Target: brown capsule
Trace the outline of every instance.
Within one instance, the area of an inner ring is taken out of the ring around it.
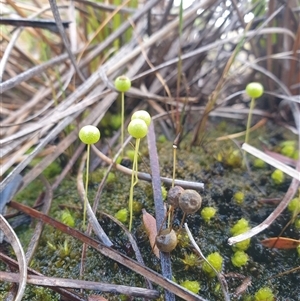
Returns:
[[[181,194],[184,190],[181,186],[175,186],[171,188],[170,188],[168,192],[167,199],[168,204],[173,206],[175,208],[179,207],[178,206],[179,198]]]
[[[171,252],[176,247],[177,243],[177,237],[176,232],[172,229],[163,229],[160,233],[160,234],[156,236],[156,245],[159,250],[163,252]]]
[[[200,195],[197,191],[189,189],[187,189],[183,191],[179,198],[179,206],[185,214],[192,214],[199,210],[201,206],[202,202],[202,199]]]

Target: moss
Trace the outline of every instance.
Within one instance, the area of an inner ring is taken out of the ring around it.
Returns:
[[[128,209],[124,208],[125,209],[120,209],[115,215],[116,218],[123,223],[125,223],[128,219]]]
[[[233,245],[232,248],[234,251],[238,250],[242,251],[246,251],[249,248],[251,240],[250,239],[249,237],[248,239],[246,239]]]
[[[204,220],[205,222],[209,222],[215,215],[217,210],[213,207],[206,207],[201,210],[201,216]]]
[[[199,214],[187,216],[186,221],[197,243],[206,255],[219,250],[223,258],[222,269],[226,274],[237,270],[230,260],[233,255],[232,248],[227,245],[227,239],[230,235],[230,227],[238,224],[235,234],[250,228],[250,224],[257,225],[273,211],[273,207],[253,201],[265,197],[255,186],[263,187],[268,196],[282,198],[286,190],[273,184],[270,174],[270,169],[254,169],[250,177],[244,168],[228,168],[226,161],[218,162],[216,158],[219,152],[226,155],[226,150],[233,146],[230,141],[215,142],[206,140],[201,147],[188,148],[188,143],[182,143],[178,149],[178,171],[177,178],[205,183],[205,191],[201,192],[204,207],[211,206],[217,210],[213,222],[205,223]],[[252,286],[248,289],[254,299],[254,293],[264,286],[266,279],[270,279],[280,271],[286,271],[295,267],[299,257],[296,249],[278,253],[262,247],[258,241],[265,237],[277,236],[292,217],[285,212],[263,234],[253,238],[249,248],[250,241],[246,242],[247,252],[252,261],[243,267],[243,274],[252,278]],[[46,225],[37,251],[31,266],[49,276],[79,279],[79,267],[82,243]],[[179,244],[171,254],[173,274],[180,284],[187,279],[201,283],[201,295],[208,300],[224,300],[220,289],[215,289],[218,281],[209,274],[204,283],[203,278],[205,273],[202,269],[203,263],[200,258],[200,269],[195,257],[188,237],[184,229],[179,229],[178,234]],[[140,276],[100,254],[91,248],[87,250],[85,279],[88,280],[136,286],[144,286]],[[151,183],[140,181],[135,187],[134,198],[135,215],[133,231],[147,267],[159,271],[159,260],[152,254],[150,245],[142,224],[141,211],[142,207],[155,216]],[[121,209],[127,208],[130,182],[130,178],[119,172],[114,170],[114,180],[103,188],[99,209],[113,215]],[[57,219],[61,219],[62,210],[60,206],[69,207],[75,222],[75,227],[81,228],[81,202],[76,189],[76,179],[69,176],[55,192],[50,215]],[[134,257],[126,235],[109,219],[104,217],[99,210],[96,214],[101,225],[112,240],[117,249],[130,257]],[[293,289],[300,280],[300,273],[292,273],[287,276],[282,276],[276,284],[277,293],[276,299],[298,300],[297,290]],[[172,142],[157,143],[162,176],[172,177]],[[40,181],[36,181],[33,186],[25,192],[20,200],[32,206],[36,198],[44,188]],[[106,169],[97,169],[99,179],[92,179],[89,189],[89,199],[91,203]],[[146,148],[147,141],[141,141],[141,152],[144,156],[139,167],[140,171],[149,172],[149,161]],[[25,232],[29,241],[32,234],[32,227],[25,226],[16,230],[24,246]],[[245,192],[243,206],[237,206],[232,199],[237,191]],[[298,231],[293,224],[281,235],[298,239]],[[174,213],[173,228],[178,229],[182,218],[181,210],[177,209]],[[102,296],[111,301],[117,301],[121,297],[103,292]],[[28,286],[25,301],[34,300],[34,295],[31,290],[32,286]],[[245,128],[229,128],[231,123],[227,123],[227,131],[233,133]],[[232,291],[235,284],[239,285],[241,281],[232,280],[228,283]],[[56,293],[48,291],[53,300],[60,300]],[[208,128],[208,133],[214,135],[212,128]],[[8,284],[0,288],[7,291]],[[260,137],[265,138],[264,133],[259,133]],[[265,133],[273,132],[268,128]],[[99,273],[99,266],[104,273]],[[163,300],[163,290],[158,288],[161,292]],[[245,223],[237,221],[244,219]],[[0,290],[0,300],[3,295]],[[277,128],[273,128],[278,135]],[[134,300],[140,301],[141,297]],[[240,298],[245,299],[243,294]]]
[[[159,135],[157,139],[157,140],[159,143],[163,143],[167,141],[167,139],[165,135]]]
[[[230,230],[230,233],[235,236],[239,234],[243,233],[249,230],[250,229],[249,224],[249,222],[244,218],[242,218],[236,222]]]
[[[200,288],[200,283],[197,281],[186,280],[180,283],[182,284],[179,284],[183,287],[196,294],[199,292]]]
[[[296,218],[294,224],[295,228],[299,230],[300,230],[300,218]]]
[[[61,214],[61,222],[65,224],[70,227],[74,227],[75,225],[75,221],[71,213],[68,209],[65,209]]]
[[[163,186],[161,186],[162,199],[165,200],[166,200],[168,193],[167,189]]]
[[[287,209],[288,207],[288,209],[291,213],[295,213],[300,212],[300,198],[296,198],[292,199],[288,205]]]
[[[234,168],[239,167],[241,166],[242,162],[242,158],[240,150],[233,150],[232,152],[228,154],[228,155],[225,159],[225,163],[229,166]]]
[[[245,196],[243,192],[239,191],[237,191],[234,195],[233,197],[234,201],[238,204],[242,204],[244,201]]]
[[[46,178],[50,179],[55,177],[60,174],[62,169],[60,165],[60,164],[55,161],[49,165],[43,172],[43,174]]]
[[[180,229],[177,233],[177,235],[178,245],[184,248],[189,246],[190,244],[190,240],[188,236],[188,235],[184,229]]]
[[[241,267],[247,264],[249,257],[244,251],[236,251],[232,257],[231,256],[231,261],[234,266],[237,267]]]
[[[280,144],[281,150],[280,148],[280,153],[285,156],[292,158],[294,158],[295,152],[297,152],[296,145],[297,142],[293,140],[288,140],[281,143]]]
[[[209,254],[206,258],[211,265],[219,272],[222,270],[223,259],[219,252],[216,252]],[[207,262],[204,262],[202,268],[202,270],[206,273],[211,277],[212,277],[216,276],[215,272]]]
[[[187,254],[189,253],[185,253],[184,256],[184,258],[180,260],[184,263],[185,267],[186,270],[190,268],[198,266],[200,263],[199,257],[195,254],[193,253]]]
[[[275,185],[279,185],[283,183],[285,179],[285,177],[283,171],[282,171],[278,169],[276,169],[271,175],[271,177]]]
[[[110,123],[109,125],[115,130],[119,129],[121,125],[121,119],[122,119],[120,115],[115,114],[113,115],[112,115],[110,119]]]
[[[273,294],[272,290],[268,287],[263,287],[256,292],[254,296],[255,301],[271,301],[275,300],[274,294]]]
[[[265,161],[261,160],[263,159],[256,158],[253,162],[253,166],[256,168],[258,168],[262,169],[266,167],[266,165]]]

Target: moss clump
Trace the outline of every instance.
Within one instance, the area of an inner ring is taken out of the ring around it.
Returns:
[[[298,152],[298,150],[296,148],[296,141],[288,140],[283,142],[280,144],[281,150],[280,148],[280,153],[285,156],[296,159]]]
[[[68,209],[66,209],[62,212],[61,217],[61,219],[62,223],[63,223],[70,227],[74,227],[75,225],[75,221],[72,215]]]
[[[60,174],[60,173],[62,169],[59,163],[58,163],[54,161],[54,162],[49,165],[43,172],[43,175],[48,179],[49,179],[53,178],[59,174]]]
[[[168,192],[164,186],[161,186],[162,199],[165,200],[166,200],[168,193]]]
[[[239,219],[235,225],[230,229],[230,233],[234,236],[236,236],[250,230],[249,223],[246,219],[242,218],[240,220]],[[233,250],[235,251],[240,250],[240,251],[244,251],[248,249],[250,244],[250,238],[237,243],[233,246]]]
[[[300,218],[296,218],[294,224],[294,225],[296,229],[300,229]]]
[[[229,166],[234,168],[239,167],[241,166],[242,162],[242,157],[240,151],[241,150],[234,150],[229,154],[227,158],[225,158],[225,163]]]
[[[292,213],[300,212],[300,198],[295,198],[291,200],[288,206],[288,210]]]
[[[248,260],[249,260],[249,256],[243,251],[236,251],[232,257],[231,256],[231,261],[234,266],[237,267],[241,267],[247,264]]]
[[[125,223],[127,221],[128,217],[128,211],[125,207],[124,209],[120,209],[115,215],[116,219],[118,219],[120,222]]]
[[[183,282],[181,282],[181,286],[196,294],[199,292],[200,288],[200,283],[197,281],[186,280]]]
[[[257,301],[271,301],[275,300],[275,299],[274,295],[272,291],[269,287],[264,287],[260,289],[255,293],[254,300]]]
[[[240,250],[241,251],[245,251],[249,248],[251,240],[250,239],[249,237],[248,239],[246,239],[233,245],[233,247],[232,247],[234,251]],[[241,234],[240,232],[239,234]]]
[[[163,143],[167,141],[167,140],[166,136],[162,134],[163,135],[159,135],[157,139],[157,140],[159,143]]]
[[[206,259],[216,270],[216,271],[220,272],[222,269],[223,258],[222,257],[219,252],[216,252],[209,254]],[[204,262],[203,267],[202,265],[202,270],[206,273],[211,277],[212,277],[216,276],[215,272],[207,262]]]
[[[249,224],[249,222],[244,218],[242,218],[236,222],[230,230],[230,233],[235,236],[239,234],[243,233],[249,230],[250,229]]]
[[[272,180],[275,185],[279,185],[283,183],[285,178],[283,171],[282,171],[278,169],[276,169],[271,175]]]
[[[209,222],[211,219],[212,218],[214,217],[216,213],[216,209],[213,207],[206,207],[204,208],[203,208],[201,212],[201,216],[204,220],[205,222]]]
[[[140,214],[142,210],[143,206],[143,204],[138,201],[135,201],[134,199],[132,209],[133,209],[133,213],[136,214]]]
[[[237,191],[234,195],[233,197],[234,201],[238,204],[242,204],[244,201],[245,196],[243,192],[239,191]]]
[[[265,161],[261,160],[263,159],[256,158],[253,163],[253,166],[256,168],[261,168],[261,169],[266,167],[266,165]]]
[[[177,233],[177,235],[178,245],[179,245],[184,248],[190,245],[190,240],[188,235],[185,231],[184,229],[180,229]]]
[[[199,259],[199,258],[196,254],[192,253],[191,254],[185,253],[184,256],[184,258],[180,260],[184,263],[185,267],[185,271],[186,270],[192,267],[198,266],[200,262]]]

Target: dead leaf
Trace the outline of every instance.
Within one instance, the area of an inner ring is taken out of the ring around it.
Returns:
[[[268,238],[262,241],[261,240],[262,245],[269,248],[286,249],[290,249],[297,248],[300,244],[300,240],[290,239],[292,238],[280,237],[275,237],[271,238]]]
[[[144,209],[142,209],[143,217],[143,222],[151,245],[153,253],[159,258],[160,258],[159,254],[159,250],[156,246],[155,243],[155,239],[157,235],[156,219],[151,215]]]

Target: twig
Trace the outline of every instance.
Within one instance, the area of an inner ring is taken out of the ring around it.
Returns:
[[[11,244],[16,255],[17,256],[20,273],[17,282],[19,282],[18,292],[17,293],[14,299],[14,301],[21,301],[25,292],[27,275],[27,265],[25,255],[21,244],[18,238],[18,237],[12,228],[3,216],[4,215],[0,214],[0,228],[3,232],[10,244]]]
[[[202,183],[188,181],[175,179],[175,185],[182,186],[183,188],[188,189],[203,190],[204,188],[204,184]],[[96,155],[100,157],[102,160],[108,164],[112,164],[112,159],[111,159],[104,154],[93,145],[92,144],[92,148]],[[119,164],[115,164],[115,168],[129,176],[131,176],[132,170],[123,166]],[[150,174],[142,172],[138,172],[138,177],[140,180],[144,180],[149,182],[153,180]],[[172,178],[160,177],[161,181],[166,184],[170,186],[171,186],[172,182]]]
[[[35,275],[28,275],[27,282],[34,285],[50,287],[71,288],[77,289],[96,290],[117,294],[123,294],[136,297],[140,297],[152,299],[157,299],[159,296],[159,291],[153,290],[137,287],[131,287],[123,285],[108,284],[99,282],[73,279],[68,279]],[[19,274],[13,273],[4,272],[0,272],[1,279],[10,282],[18,282]]]
[[[58,8],[55,0],[49,0],[49,4],[50,4],[53,15],[56,22],[57,27],[60,34],[66,50],[68,54],[70,60],[73,66],[76,71],[82,82],[85,82],[85,78],[81,71],[79,69],[78,65],[77,65],[75,57],[71,50],[70,44],[67,38],[67,36],[62,22]]]
[[[165,213],[163,201],[162,197],[160,176],[158,155],[157,152],[155,134],[154,129],[153,122],[151,122],[147,136],[150,161],[150,166],[152,174],[152,184],[154,203],[155,208],[156,224],[157,229],[163,228],[164,230],[165,226],[163,224],[165,220]],[[168,279],[172,279],[172,271],[170,253],[160,252],[161,265],[162,271],[162,275]],[[165,300],[170,301],[175,300],[175,295],[171,291],[165,290]]]

